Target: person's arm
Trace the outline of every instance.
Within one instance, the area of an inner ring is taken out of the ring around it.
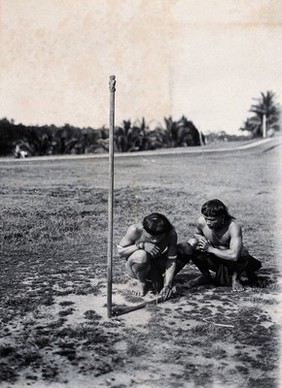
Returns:
[[[126,234],[121,240],[117,246],[117,249],[120,256],[127,259],[131,254],[140,249],[144,250],[153,257],[158,256],[160,252],[160,248],[156,245],[152,243],[148,242],[138,242],[136,245],[136,241],[139,240],[142,234],[142,228],[139,229],[138,225],[134,225],[130,226]]]
[[[193,237],[188,240],[188,243],[193,247],[191,248],[197,249],[198,247],[198,243],[200,239],[205,237],[204,236],[202,229],[202,217],[201,217],[197,219],[196,224],[196,229],[194,234]]]
[[[240,226],[234,223],[232,223],[229,228],[230,240],[229,247],[227,248],[223,246],[221,247],[216,247],[212,246],[210,242],[204,238],[199,241],[199,248],[202,250],[212,254],[222,259],[233,261],[237,261],[239,259],[243,245],[242,240],[242,231]]]
[[[202,231],[203,225],[203,220],[201,216],[196,222],[196,229],[194,235],[194,236],[197,240],[201,237],[204,236],[203,229]]]
[[[167,261],[165,273],[164,282],[164,288],[168,287],[170,288],[172,287],[172,283],[176,267],[176,257],[174,258],[168,259]]]
[[[164,284],[163,288],[160,293],[163,295],[165,301],[171,294],[172,292],[172,283],[174,276],[176,267],[177,251],[177,234],[175,230],[172,230],[169,237],[168,252],[167,251],[168,258],[166,262],[166,267],[164,279]]]
[[[139,238],[141,233],[138,229],[137,225],[133,225],[128,228],[128,229],[125,235],[121,240],[117,246],[117,250],[120,256],[124,258],[128,258],[131,254],[140,249],[135,243],[138,239]]]

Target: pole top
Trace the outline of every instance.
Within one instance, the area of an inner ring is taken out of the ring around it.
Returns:
[[[110,92],[115,92],[116,90],[115,86],[116,84],[116,79],[115,75],[111,75],[109,78],[109,86]]]

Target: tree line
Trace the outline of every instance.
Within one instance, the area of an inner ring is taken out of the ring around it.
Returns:
[[[90,127],[80,128],[67,124],[61,127],[53,125],[35,126],[28,126],[21,124],[16,124],[4,117],[0,122],[0,156],[11,156],[18,152],[23,151],[28,155],[37,156],[50,155],[73,154],[100,153],[108,151],[109,135],[109,129],[105,127],[95,129]],[[201,144],[200,133],[193,123],[184,116],[178,120],[174,120],[170,117],[164,119],[164,126],[158,125],[154,128],[150,129],[144,118],[133,122],[130,120],[124,120],[120,126],[116,126],[114,130],[114,146],[116,152],[130,152],[163,148],[190,146],[197,146]]]
[[[109,129],[105,127],[95,129],[91,127],[78,128],[69,124],[59,127],[54,125],[34,126],[27,126],[23,124],[15,124],[13,120],[3,118],[0,122],[0,156],[13,156],[30,155],[35,156],[69,154],[80,154],[108,152],[109,140]],[[195,126],[192,121],[187,119],[184,115],[179,119],[174,121],[172,117],[164,118],[164,124],[156,124],[154,128],[150,128],[144,118],[136,121],[124,120],[121,125],[114,127],[114,146],[116,152],[131,152],[164,148],[199,146],[206,142],[233,140],[240,139],[240,136],[231,136],[222,131],[204,136]],[[272,136],[275,132],[280,130],[280,106],[276,101],[275,92],[267,91],[255,99],[256,103],[252,104],[249,111],[252,115],[246,119],[240,131],[250,134],[250,137],[263,137],[264,125],[268,136]]]

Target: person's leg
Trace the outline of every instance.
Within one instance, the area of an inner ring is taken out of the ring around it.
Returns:
[[[157,258],[152,258],[151,263],[150,273],[149,277],[152,282],[152,287],[155,293],[159,293],[162,290],[164,282],[164,273],[165,275],[167,257],[166,256],[162,256]]]
[[[201,272],[201,276],[190,282],[190,285],[193,286],[208,284],[212,283],[213,281],[212,274],[211,276],[210,269],[216,272],[217,268],[216,263],[215,263],[210,259],[210,255],[204,252],[196,251],[195,250],[193,257],[192,256],[192,261],[197,267],[200,271]]]
[[[186,264],[188,264],[192,258],[192,257],[194,250],[192,246],[188,243],[179,243],[177,246],[177,251],[176,268],[174,276],[182,270]]]
[[[221,260],[222,264],[221,266],[225,269],[227,274],[226,279],[231,279],[231,284],[232,290],[237,292],[245,290],[244,289],[244,288],[240,281],[241,276],[244,271],[246,268],[247,262],[246,258],[247,257],[241,256],[238,261]],[[230,285],[229,283],[225,283],[225,281],[221,281],[222,286],[223,285]]]
[[[247,277],[251,285],[256,286],[261,286],[261,284],[258,277],[255,272],[259,270],[262,266],[261,262],[249,254],[247,250],[245,250],[245,251],[241,257],[239,258],[238,262],[235,262],[235,268],[234,272],[232,276],[232,286],[233,290],[238,291],[240,291],[244,289],[240,282],[241,275],[245,271]]]
[[[133,278],[138,280],[138,283],[139,289],[137,292],[138,295],[143,296],[146,294],[147,290],[146,288],[148,275],[150,271],[150,256],[143,250],[137,250],[130,256],[126,262],[126,269],[129,276]]]
[[[241,273],[236,271],[234,271],[232,275],[232,290],[238,292],[243,291],[244,289],[244,288],[240,281],[241,275]]]
[[[194,256],[192,260],[201,272],[203,274],[198,278],[191,282],[191,285],[197,285],[204,284],[213,283],[218,286],[232,286],[234,291],[240,291],[244,289],[240,282],[240,277],[246,266],[245,260],[240,258],[238,262],[235,262],[218,258],[214,255],[203,252],[200,252]],[[211,277],[210,270],[214,271],[215,275],[214,279]]]
[[[258,277],[256,273],[254,273],[260,269],[262,265],[260,261],[256,259],[252,256],[249,254],[248,253],[247,259],[247,263],[245,271],[247,277],[251,285],[255,286],[259,286],[261,285]]]
[[[164,282],[164,278],[167,265],[168,258],[166,253],[158,257],[151,260],[150,279],[152,282],[152,286],[155,292],[158,293],[162,290]],[[189,243],[181,243],[177,245],[177,251],[176,268],[174,273],[174,277],[186,264],[188,264],[192,257],[193,249]]]

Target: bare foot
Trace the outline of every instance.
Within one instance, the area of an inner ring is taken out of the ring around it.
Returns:
[[[212,282],[212,277],[207,276],[203,275],[200,276],[190,282],[190,286],[194,287],[195,286],[199,286],[209,284],[213,283]]]
[[[239,292],[244,291],[244,287],[242,285],[239,281],[240,280],[234,279],[232,279],[232,290],[236,292]]]
[[[132,290],[131,293],[135,296],[143,297],[145,295],[143,294],[142,293],[142,292],[138,290]]]
[[[147,283],[143,283],[139,282],[138,284],[138,288],[137,290],[133,290],[132,292],[135,296],[139,296],[141,297],[145,296],[148,290]]]

